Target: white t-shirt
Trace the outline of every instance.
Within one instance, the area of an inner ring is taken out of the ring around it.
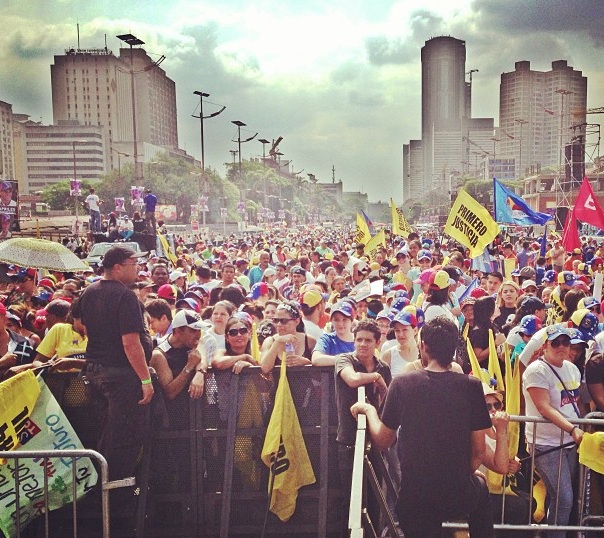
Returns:
[[[424,312],[424,321],[427,322],[439,316],[443,316],[449,319],[455,323],[459,328],[459,323],[457,319],[451,312],[449,309],[441,305],[433,305],[427,302],[423,302],[422,309]]]
[[[522,379],[522,388],[526,406],[525,416],[541,417],[528,392],[528,388],[540,388],[548,390],[551,405],[568,419],[580,418],[575,411],[573,403],[578,404],[581,378],[578,368],[569,361],[564,361],[561,367],[546,364],[543,360],[536,360],[527,367]],[[556,446],[573,441],[569,433],[564,433],[562,441],[560,436],[561,430],[556,426],[550,423],[538,423],[535,441],[536,445]],[[533,443],[533,432],[535,424],[531,422],[526,422],[526,439],[528,443]],[[557,372],[559,377],[563,380],[570,394],[565,391],[563,385],[553,372],[552,368]]]
[[[99,199],[98,195],[94,194],[89,194],[86,199],[85,202],[89,206],[90,210],[96,211],[100,211],[99,205]]]

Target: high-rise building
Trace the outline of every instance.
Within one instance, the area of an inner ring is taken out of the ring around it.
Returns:
[[[103,174],[107,173],[105,136],[103,127],[96,125],[80,125],[77,121],[63,122],[59,125],[44,125],[28,120],[26,115],[24,119],[17,119],[13,124],[15,145],[16,167],[24,172],[23,177],[18,177],[20,192],[32,193],[58,182],[75,178],[79,180],[99,180]]]
[[[422,195],[424,182],[423,179],[423,163],[422,140],[410,140],[408,144],[403,144],[403,202],[417,198]]]
[[[134,149],[134,136],[132,106],[131,72],[135,82],[136,143],[141,147],[136,149],[139,157],[143,157],[141,149],[145,143],[170,149],[178,149],[176,96],[175,84],[157,64],[141,48],[121,49],[117,58],[108,48],[98,49],[67,49],[64,55],[56,55],[51,70],[51,80],[54,124],[64,121],[76,121],[85,126],[94,125],[102,127],[110,150],[110,169],[117,168],[117,152],[127,153],[128,157],[122,159],[122,164],[128,158],[133,161]]]
[[[584,145],[585,126],[587,98],[587,77],[567,64],[565,60],[552,61],[552,70],[544,72],[531,70],[529,61],[516,62],[514,72],[502,73],[500,87],[500,148],[499,155],[503,158],[514,158],[516,163],[516,178],[520,178],[535,170],[550,167],[557,170],[564,165],[564,147],[573,141]]]
[[[427,40],[421,50],[422,74],[422,135],[424,187],[431,188],[434,179],[441,174],[440,166],[435,164],[435,146],[437,138],[442,138],[442,144],[454,151],[449,141],[461,142],[461,119],[470,117],[469,102],[469,88],[465,81],[465,68],[466,54],[465,41],[448,36],[442,36]],[[456,157],[456,161],[462,160]]]
[[[13,136],[12,132],[13,118],[12,105],[6,102],[0,101],[0,179],[14,179],[15,175],[14,163]]]

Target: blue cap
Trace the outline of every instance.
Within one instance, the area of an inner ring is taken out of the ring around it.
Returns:
[[[425,249],[421,250],[420,250],[417,255],[417,260],[419,261],[423,259],[427,259],[430,260],[432,259],[432,255],[430,251]]]
[[[330,313],[330,316],[333,316],[337,312],[338,312],[351,319],[354,317],[353,310],[350,304],[346,302],[340,301],[332,306]]]
[[[421,309],[413,307],[414,308],[406,308],[397,314],[391,322],[391,328],[397,323],[414,327],[415,328],[421,328],[424,323],[424,313]]]
[[[570,338],[570,343],[573,344],[586,344],[587,342],[584,337],[583,333],[578,329],[574,328],[569,328],[568,331]]]
[[[518,328],[518,332],[528,336],[534,335],[538,330],[542,328],[542,322],[537,316],[533,315],[525,315],[521,320]]]
[[[0,191],[11,191],[13,190],[13,186],[12,182],[7,181],[4,181],[0,182]]]
[[[600,306],[600,302],[594,297],[592,296],[588,296],[583,298],[579,301],[577,306],[577,310],[584,309],[589,309]]]
[[[570,337],[567,327],[560,323],[551,325],[546,328],[546,339],[550,341],[554,340],[560,336],[566,336]]]
[[[556,281],[556,278],[557,274],[555,270],[550,270],[546,271],[542,279],[543,282],[548,283],[552,283]]]
[[[391,309],[399,311],[403,309],[406,306],[410,304],[410,302],[409,298],[404,296],[400,296],[393,300],[392,304],[391,305]]]

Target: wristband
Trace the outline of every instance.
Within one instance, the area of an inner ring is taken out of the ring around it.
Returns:
[[[183,370],[187,375],[191,373],[194,370],[190,369],[189,369],[185,366],[183,369]]]
[[[200,368],[195,371],[199,373],[207,374],[207,370],[205,370]]]
[[[568,435],[572,435],[573,431],[576,429],[578,429],[578,426],[574,425],[568,433],[570,434]]]
[[[148,385],[152,384],[152,380],[150,376],[149,378],[142,380],[141,379],[141,384],[144,385]]]

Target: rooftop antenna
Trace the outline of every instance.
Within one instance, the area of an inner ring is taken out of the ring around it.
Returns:
[[[335,165],[332,165],[332,184],[335,184]]]
[[[80,49],[80,36],[79,25],[79,21],[77,24],[77,46],[78,52]]]
[[[105,51],[109,50],[107,48],[107,34],[104,34],[105,44]]]

